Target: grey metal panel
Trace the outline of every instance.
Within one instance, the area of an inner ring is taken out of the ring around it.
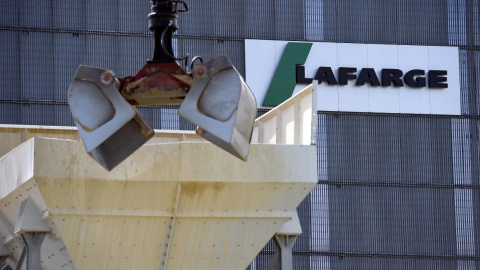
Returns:
[[[6,103],[8,104],[0,104],[0,120],[2,124],[17,124],[21,123],[22,116],[21,113],[22,109],[22,105],[14,104],[10,104]]]
[[[180,129],[180,118],[178,114],[178,108],[167,108],[169,107],[161,109],[161,118],[159,128],[169,130],[176,130]]]
[[[23,27],[36,28],[51,28],[53,24],[53,5],[51,0],[45,1],[19,1],[18,12],[19,26]]]
[[[55,115],[53,123],[50,125],[61,126],[74,126],[74,121],[71,113],[70,108],[67,104],[63,104],[61,105],[57,105],[53,107],[54,109],[54,115]]]
[[[297,212],[299,217],[300,224],[303,232],[307,232],[308,233],[303,233],[297,237],[295,244],[293,247],[293,251],[303,251],[311,249],[311,236],[310,232],[312,231],[310,219],[312,214],[312,198],[311,194],[307,196],[297,208]],[[298,263],[302,263],[300,258],[298,258]]]
[[[448,14],[448,31],[449,37],[448,35],[450,45],[461,44],[466,44],[466,7],[465,0],[447,0]]]
[[[304,1],[277,0],[274,8],[275,12],[274,22],[276,27],[276,39],[283,40],[304,40],[305,36]]]
[[[479,127],[480,120],[470,119],[452,119],[452,155],[454,159],[454,183],[461,185],[474,185],[479,186],[480,182],[480,172],[478,164],[480,164],[480,140],[479,136],[480,132]]]
[[[21,67],[21,98],[29,100],[48,99],[53,99],[54,79],[54,72],[53,57],[54,53],[53,34],[40,32],[21,32],[20,37],[21,59],[19,63]]]
[[[48,1],[52,3],[53,7],[53,28],[58,29],[86,29],[86,1],[64,0],[44,0],[43,2]]]
[[[454,189],[455,207],[456,236],[457,255],[465,256],[474,256],[475,250],[475,240],[474,217],[474,206],[472,195],[472,189]]]
[[[479,13],[480,15],[480,4],[478,0],[475,0],[471,1],[466,1],[466,16],[467,38],[467,45],[476,46],[480,45],[480,40],[479,36],[480,30],[479,31],[480,21],[479,23],[480,18]]]
[[[476,257],[480,257],[480,233],[477,232],[480,232],[480,215],[477,214],[480,212],[480,192],[476,191],[472,192],[473,198],[474,211],[475,215],[473,216],[474,222],[474,228],[475,232],[476,232],[474,236],[475,246],[475,255]],[[479,269],[478,266],[480,266],[480,260],[478,261],[477,262],[477,269]]]
[[[448,270],[457,269],[457,261],[445,259],[444,260],[430,259],[423,259],[409,258],[405,259],[397,258],[359,257],[345,257],[337,256],[335,257],[330,257],[330,268],[325,268],[327,269],[344,270],[342,269],[371,270],[398,269],[411,269],[434,270]]]
[[[54,72],[49,76],[53,76],[54,82],[54,89],[43,89],[44,93],[54,90],[52,100],[62,101],[66,101],[68,88],[79,65],[85,63],[87,55],[86,39],[86,35],[78,35],[66,33],[58,33],[53,35],[54,43],[53,68]]]
[[[2,64],[0,74],[0,99],[16,99],[20,98],[20,85],[21,77],[20,58],[19,33],[12,31],[0,31],[0,40],[4,42],[0,42],[0,59],[2,59]]]
[[[243,15],[244,5],[243,1],[239,0],[224,1],[218,0],[212,1],[188,1],[189,10],[187,14],[180,14],[179,19],[180,30],[177,32],[183,35],[193,35],[197,36],[200,32],[204,36],[231,37],[243,37],[244,33],[244,19]]]
[[[118,12],[118,27],[119,31],[125,32],[136,33],[149,33],[148,26],[147,16],[150,11],[150,1],[137,1],[133,2],[127,1],[116,1],[118,8],[112,11],[114,12]]]
[[[470,104],[470,99],[471,101],[470,94],[471,90],[470,90],[468,77],[469,79],[468,65],[469,61],[468,60],[468,51],[466,50],[459,50],[459,62],[460,72],[459,71],[460,78],[460,82],[461,112],[464,116],[470,114],[471,107]],[[471,104],[474,106],[475,108],[475,104]]]
[[[0,25],[3,26],[8,26],[12,27],[20,25],[19,24],[18,19],[19,21],[19,7],[20,1],[12,0],[2,0],[2,7],[0,19]]]
[[[473,185],[480,186],[480,166],[477,165],[480,164],[480,119],[476,119],[478,120],[470,120],[470,132],[472,140],[471,149],[471,153],[472,175],[472,183]],[[480,211],[480,207],[477,211],[478,212]]]
[[[318,184],[311,193],[311,213],[310,215],[311,229],[309,232],[311,241],[311,245],[310,249],[314,252],[330,252],[330,225],[328,191],[328,185]]]
[[[401,155],[401,180],[405,183],[421,183],[444,184],[453,184],[452,170],[451,143],[451,122],[446,118],[402,118],[400,122],[400,146],[402,150]]]
[[[151,36],[138,37],[126,36],[117,36],[112,38],[118,47],[118,53],[115,57],[118,63],[116,69],[114,70],[117,76],[121,78],[123,77],[135,75],[146,63],[146,61],[152,57],[153,53],[154,38]]]
[[[228,37],[235,38],[252,38],[294,40],[301,40],[305,38],[304,29],[304,8],[303,1],[289,1],[285,0],[277,1],[253,1],[249,0],[245,1],[240,0],[222,1],[217,0],[208,2],[202,1],[192,1],[188,2],[191,11],[186,15],[182,15],[179,19],[181,28],[178,33],[184,35],[197,35],[201,33],[206,36]]]
[[[330,266],[330,257],[328,256],[312,256],[311,258],[312,266],[311,264],[312,269],[321,270],[327,270],[332,269]]]
[[[330,213],[330,243],[332,252],[373,254],[377,253],[390,254],[409,254],[456,256],[455,214],[453,189],[409,188],[405,187],[333,185],[328,190]]]
[[[388,43],[409,44],[415,44],[420,45],[447,44],[448,40],[447,7],[444,1],[431,0],[425,1],[416,1],[412,0],[404,1],[396,1],[392,0],[384,1],[372,0],[366,1],[344,0],[337,1],[328,1],[323,3],[324,13],[325,40],[331,41],[350,42]]]
[[[459,50],[460,68],[461,97],[462,107],[462,114],[471,115],[480,115],[480,50]]]
[[[276,33],[275,24],[272,19],[275,18],[275,0],[267,0],[263,1],[253,0],[246,0],[244,1],[245,30],[245,38],[256,39],[276,39]]]
[[[239,0],[230,1],[218,0],[212,0],[205,3],[206,12],[216,14],[213,16],[209,16],[210,14],[206,15],[212,19],[212,20],[210,25],[203,25],[213,29],[214,36],[227,37],[240,37],[244,36],[244,29],[245,25],[244,20],[244,6],[243,1]]]
[[[90,30],[115,31],[119,30],[118,0],[106,0],[102,1],[92,0],[83,0],[85,4],[86,16],[85,20],[86,22],[86,28]]]
[[[85,65],[101,68],[113,70],[117,70],[119,60],[118,53],[119,44],[116,41],[116,36],[98,35],[86,35],[86,54]]]
[[[328,159],[328,180],[339,181],[386,182],[448,184],[453,183],[452,171],[450,122],[448,118],[397,117],[383,115],[375,116],[371,115],[333,114],[327,116],[326,132]]]
[[[142,114],[143,118],[148,122],[151,127],[155,129],[172,130],[195,130],[197,126],[183,119],[179,116],[178,112],[179,104],[170,104],[172,105],[152,106],[145,106],[137,107],[138,111]]]
[[[320,41],[324,40],[324,9],[323,5],[324,1],[322,0],[304,0],[305,9],[304,7],[305,13],[305,39],[312,41]]]
[[[22,105],[21,111],[22,119],[20,124],[27,125],[55,125],[55,105],[49,104],[31,104],[29,105]]]
[[[327,131],[327,115],[323,114],[318,114],[317,117],[318,121],[317,130],[317,142],[316,140],[317,150],[318,180],[328,180],[328,154]]]

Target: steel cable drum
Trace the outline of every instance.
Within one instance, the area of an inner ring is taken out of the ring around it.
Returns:
[[[119,84],[113,72],[109,70],[85,66],[80,66],[77,71],[69,89],[68,96],[68,103],[80,135],[84,144],[86,152],[107,170],[111,170],[134,152],[154,135],[153,129],[146,123],[136,109],[127,103],[118,91]]]
[[[246,84],[242,77],[231,63],[226,56],[220,56],[198,65],[194,69],[192,73],[194,81],[192,86],[189,92],[178,111],[180,116],[193,123],[198,126],[196,131],[199,135],[233,155],[245,161],[247,160],[254,121],[257,113],[257,107],[255,97]]]

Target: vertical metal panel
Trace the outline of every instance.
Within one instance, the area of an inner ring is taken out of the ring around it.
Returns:
[[[328,256],[312,256],[311,259],[312,264],[311,265],[311,269],[320,270],[328,270],[332,269],[330,265],[330,257]]]
[[[52,27],[56,29],[86,29],[86,1],[64,0],[48,0],[52,3],[53,13],[53,22]],[[43,3],[48,1],[44,0]],[[22,0],[17,2],[23,2]]]
[[[53,100],[62,101],[67,101],[67,96],[68,88],[79,65],[86,63],[86,58],[87,52],[85,44],[86,40],[86,35],[77,35],[66,33],[53,35],[54,42],[53,47],[54,52],[53,55],[53,67],[54,73],[48,76],[54,79],[54,88],[50,89],[42,89],[42,93],[52,92]]]
[[[118,30],[122,32],[137,33],[149,33],[147,16],[150,10],[150,1],[142,1],[144,0],[132,2],[128,1],[116,1],[117,9],[114,9],[110,12],[118,12]]]
[[[31,104],[27,105],[22,105],[21,109],[22,119],[21,124],[28,125],[55,125],[54,120],[55,122],[55,112],[54,105],[50,104]]]
[[[324,14],[325,40],[331,41],[346,42],[392,43],[425,45],[446,44],[448,41],[448,28],[447,19],[448,15],[447,6],[444,1],[428,0],[430,1],[416,1],[412,0],[404,1],[398,1],[392,0],[384,1],[372,0],[366,1],[344,0],[337,1],[328,1],[323,4]]]
[[[312,200],[311,194],[307,196],[297,208],[297,210],[302,230],[302,231],[307,233],[303,233],[297,237],[295,244],[292,251],[302,251],[311,250],[311,236],[310,232],[312,231],[311,226],[311,222]],[[298,263],[303,263],[301,258],[298,258]]]
[[[21,69],[21,86],[20,90],[22,99],[32,100],[45,99],[53,99],[54,79],[54,72],[53,57],[54,53],[53,34],[40,32],[20,32],[20,38],[21,58],[19,62]]]
[[[477,214],[480,212],[480,192],[477,191],[472,193],[474,208],[474,213],[475,213],[473,217],[474,221],[474,226],[475,236],[474,234],[475,242],[475,255],[477,258],[480,257],[480,233],[477,232],[480,232],[480,215]],[[480,260],[477,260],[476,264],[477,268],[478,270],[480,265]]]
[[[474,185],[478,186],[480,183],[480,172],[478,164],[480,164],[480,157],[479,120],[471,119],[452,119],[452,151],[454,159],[454,183],[460,185]]]
[[[316,117],[318,118],[317,133],[317,139],[316,143],[317,147],[317,153],[318,175],[318,180],[328,180],[328,159],[327,128],[327,118],[325,114],[320,114]]]
[[[311,246],[310,250],[317,252],[326,252],[330,251],[330,227],[329,206],[328,185],[318,184],[311,193],[311,214],[310,218],[311,222],[311,229],[310,234],[311,242]]]
[[[459,50],[459,54],[460,80],[461,114],[466,115],[470,114],[470,92],[468,76],[469,75],[468,68],[468,54],[466,50]]]
[[[408,258],[410,259],[390,258],[383,258],[369,257],[365,258],[345,257],[331,257],[330,260],[331,269],[347,269],[370,270],[395,269],[411,269],[434,270],[447,270],[456,269],[457,265],[457,262],[453,260],[418,259]]]
[[[45,1],[18,1],[18,18],[19,26],[23,27],[36,28],[51,28],[53,24],[53,5],[51,0]]]
[[[134,75],[145,65],[147,60],[153,56],[153,50],[154,40],[153,36],[140,37],[134,36],[116,36],[111,38],[115,39],[115,43],[118,47],[118,54],[114,56],[117,60],[117,67],[108,67],[113,70],[114,70],[117,76],[121,78]]]
[[[245,28],[245,38],[254,39],[276,39],[275,18],[275,0],[267,0],[263,1],[253,0],[246,0],[242,2],[244,2]]]
[[[312,41],[320,41],[324,40],[324,13],[323,0],[305,0],[305,39]]]
[[[243,14],[244,8],[244,3],[240,0],[223,1],[216,0],[214,1],[189,1],[188,4],[190,9],[187,14],[181,14],[179,20],[180,30],[177,32],[184,35],[197,35],[201,33],[206,36],[229,37],[244,37],[244,18]]]
[[[460,74],[461,92],[462,110],[462,114],[471,115],[480,115],[480,75],[478,71],[480,70],[480,52],[477,50],[460,50]]]
[[[86,50],[87,48],[86,57],[86,65],[109,69],[113,70],[117,70],[119,60],[118,55],[118,50],[119,44],[115,42],[116,40],[115,36],[103,35],[86,35]]]
[[[119,27],[118,1],[114,0],[97,1],[95,0],[84,0],[86,13],[85,12],[86,16],[85,20],[86,24],[86,28],[90,30],[113,31],[117,31]]]
[[[9,31],[0,31],[0,40],[4,41],[8,40],[10,42],[0,42],[0,59],[2,59],[2,68],[0,72],[0,98],[5,99],[19,99],[20,97],[21,66],[19,65],[21,57],[20,54],[20,41],[19,32]]]
[[[423,183],[447,184],[452,182],[451,142],[450,121],[446,118],[397,117],[360,115],[333,114],[327,116],[327,127],[328,175],[328,180],[345,181]]]
[[[453,190],[421,188],[337,185],[329,187],[330,225],[330,231],[331,251],[336,252],[371,254],[383,253],[388,254],[410,254],[448,256],[456,256],[455,208],[453,204],[454,198]]]
[[[53,107],[54,109],[54,114],[55,116],[53,122],[49,124],[51,125],[58,126],[75,126],[74,121],[72,116],[71,115],[70,107],[66,104],[58,104]]]
[[[178,33],[184,35],[198,35],[199,32],[207,36],[242,38],[255,38],[270,39],[293,40],[302,40],[305,38],[304,29],[304,10],[303,1],[287,1],[283,0],[279,1],[252,1],[233,0],[229,1],[212,1],[208,2],[200,1],[191,1],[189,4],[191,10],[188,16],[184,16],[180,17],[180,24],[181,28]]]
[[[455,207],[456,236],[457,254],[459,255],[470,256],[474,256],[475,250],[475,240],[474,217],[474,213],[472,193],[472,189],[454,189]]]
[[[20,1],[12,0],[3,0],[2,3],[2,9],[0,19],[0,25],[3,26],[8,26],[12,27],[19,26],[19,5]]]
[[[277,32],[276,39],[283,40],[305,40],[304,7],[304,1],[277,0],[274,7],[275,11],[275,16],[276,34]]]
[[[15,104],[11,104],[5,103],[7,104],[1,104],[0,107],[0,120],[2,124],[17,124],[21,123],[22,117],[21,113],[22,107],[22,105]]]

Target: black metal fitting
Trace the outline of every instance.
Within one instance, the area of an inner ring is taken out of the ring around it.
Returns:
[[[173,62],[186,58],[175,58],[172,47],[172,35],[178,28],[178,23],[177,21],[179,12],[183,12],[188,10],[188,6],[184,1],[172,0],[152,0],[151,12],[148,16],[148,21],[149,29],[154,33],[155,43],[153,58],[146,62],[151,63],[164,63]],[[183,9],[179,9],[179,4],[183,5]]]

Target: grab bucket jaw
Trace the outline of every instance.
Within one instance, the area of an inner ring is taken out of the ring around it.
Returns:
[[[198,65],[192,70],[193,84],[188,94],[179,109],[180,116],[193,123],[198,126],[196,132],[209,141],[237,157],[245,161],[247,160],[251,137],[253,129],[253,125],[257,112],[257,107],[255,98],[242,77],[231,63],[226,56],[221,56]]]
[[[144,120],[135,108],[128,104],[118,91],[120,84],[111,70],[101,69],[93,67],[84,66],[80,66],[77,71],[69,89],[68,96],[68,101],[74,120],[87,152],[91,156],[107,170],[111,170],[135,151],[146,142],[154,135],[154,131]]]

